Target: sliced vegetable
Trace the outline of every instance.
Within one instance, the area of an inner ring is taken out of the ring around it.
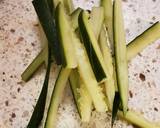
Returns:
[[[80,118],[82,118],[82,116],[80,108],[80,103],[78,101],[80,97],[79,88],[80,90],[80,79],[77,69],[73,69],[70,74],[69,79],[70,85],[72,92],[75,103],[79,114]]]
[[[156,23],[146,30],[132,41],[127,45],[127,59],[130,60],[134,57],[147,46],[156,40],[160,38],[160,23],[158,22],[156,22]]]
[[[160,23],[158,22],[157,22],[148,29],[140,35],[139,34],[139,38],[143,37],[143,41],[142,42],[142,38],[141,41],[139,41],[140,39],[135,39],[128,44],[127,47],[127,59],[128,61],[132,59],[134,55],[135,56],[142,50],[142,46],[144,49],[146,46],[159,38],[160,38],[160,36],[158,37],[157,32],[158,34],[160,27],[159,29],[159,25]],[[22,80],[26,81],[30,80],[29,79],[41,64],[42,64],[44,52],[46,52],[45,50],[47,50],[46,48],[44,51],[43,49],[32,62],[26,69],[22,74],[21,77],[22,75]],[[81,10],[79,7],[71,16],[73,20],[72,19],[72,24],[76,23],[76,19],[77,21],[77,25],[73,25],[76,26],[78,26],[78,20],[78,16]],[[149,40],[146,40],[145,39],[146,34],[147,35],[154,35],[152,36],[148,36],[152,38],[150,41],[152,42],[149,42]],[[139,47],[135,47],[138,46],[140,44],[141,46]],[[146,42],[144,43],[143,43],[144,39],[145,41]],[[102,35],[101,38],[104,38]],[[41,42],[45,42],[47,41],[43,41]],[[106,47],[102,47],[100,48],[104,48]],[[109,58],[107,57],[104,58],[105,61],[105,58]],[[135,45],[133,44],[138,43]],[[107,60],[108,62],[109,60],[109,59]],[[108,66],[111,67],[111,66],[112,65]],[[157,36],[153,36],[156,35],[157,35]],[[73,27],[75,28],[77,27]],[[156,33],[155,31],[156,29]],[[111,69],[110,67],[109,69]],[[108,90],[110,90],[109,88]],[[47,63],[46,64],[47,66]],[[32,66],[33,65],[35,66]],[[110,84],[111,86],[111,83]]]
[[[123,19],[121,3],[121,0],[115,0],[114,3],[114,29],[115,51],[115,60],[117,77],[117,81],[118,89],[120,93],[121,101],[123,109],[124,115],[127,111],[128,107],[128,68],[127,61],[126,48],[125,35]]]
[[[112,53],[114,53],[114,49],[113,36],[113,11],[112,0],[101,0],[101,4],[103,8],[104,7],[105,22],[105,26],[106,26],[108,32],[110,43],[112,51]]]
[[[102,112],[107,111],[107,107],[104,97],[105,99],[104,93],[103,95],[102,90],[100,86],[99,87],[95,77],[87,56],[87,54],[84,48],[84,45],[80,42],[79,38],[75,37],[77,36],[75,34],[74,40],[76,48],[76,53],[78,60],[78,71],[82,80],[83,81],[85,86],[89,93],[93,101],[93,103],[97,111]]]
[[[121,101],[119,92],[117,92],[116,91],[114,100],[113,104],[112,115],[111,126],[113,127],[114,122],[116,118],[119,108],[120,104]]]
[[[79,16],[78,22],[79,24],[79,28],[82,39],[87,52],[89,59],[90,62],[94,73],[97,81],[100,82],[102,82],[106,80],[105,67],[105,65],[102,54],[101,55],[100,47],[99,49],[98,43],[94,34],[92,30],[92,28],[88,20],[89,16],[87,12],[86,11],[82,11]]]
[[[80,106],[81,115],[82,117],[81,118],[82,122],[89,122],[90,120],[92,109],[92,100],[90,95],[87,89],[86,90],[86,86],[83,82],[83,80],[80,80],[80,90],[79,88],[80,97],[78,101]]]
[[[91,12],[90,15],[90,20],[89,20],[93,31],[95,35],[97,40],[98,40],[99,35],[102,28],[102,27],[104,20],[104,11],[103,7],[93,7]]]
[[[45,128],[54,128],[55,126],[56,117],[59,104],[60,104],[61,98],[63,94],[64,89],[66,85],[68,79],[71,71],[71,69],[63,68],[61,68],[60,72],[56,81],[54,89],[52,95],[49,108],[47,115],[47,118],[45,124]]]
[[[35,107],[32,115],[28,125],[27,128],[37,128],[39,125],[43,117],[44,113],[44,112],[46,101],[48,86],[50,72],[51,64],[51,60],[50,62],[51,56],[50,51],[49,49],[48,56],[48,64],[46,73],[44,82],[42,88],[41,92]]]
[[[81,8],[77,8],[71,15],[71,21],[73,30],[76,30],[78,27],[78,19],[79,15],[82,10]]]
[[[62,62],[63,66],[65,66],[67,68],[75,68],[77,66],[77,62],[76,57],[74,53],[75,53],[75,49],[72,37],[72,34],[71,25],[70,25],[68,20],[67,19],[67,15],[66,15],[63,7],[61,3],[60,2],[57,6],[56,11],[56,21],[58,33],[60,41],[61,46]]]
[[[150,122],[147,120],[140,114],[130,110],[129,111],[128,110],[126,114],[125,117],[121,111],[118,112],[118,114],[119,116],[126,120],[139,127],[144,128],[160,128],[160,126],[155,123]]]
[[[107,31],[106,32],[104,25],[103,28],[102,27],[101,32],[99,38],[99,44],[101,49],[101,53],[102,52],[105,63],[106,69],[107,78],[105,82],[104,81],[106,92],[105,90],[108,102],[108,105],[111,111],[113,104],[113,102],[115,94],[115,84],[116,82],[114,81],[113,70],[113,65],[111,52],[108,46],[109,41]]]
[[[57,63],[57,64],[61,64],[61,56],[59,51],[60,51],[59,43],[58,38],[56,31],[56,27],[54,21],[54,20],[51,13],[46,0],[33,0],[33,2],[32,2],[37,14],[41,24],[45,33],[49,43],[49,47],[50,47],[52,51],[53,49],[54,56]]]
[[[42,64],[45,60],[46,57],[47,59],[48,53],[48,48],[46,48],[48,47],[44,48],[32,62],[22,74],[22,76],[21,74],[22,80],[27,81],[31,78],[34,73]]]

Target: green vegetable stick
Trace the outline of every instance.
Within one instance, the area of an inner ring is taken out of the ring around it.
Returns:
[[[124,119],[132,123],[133,124],[142,128],[160,128],[160,126],[155,123],[150,122],[147,120],[140,114],[130,110],[129,109],[124,117],[123,113],[120,111],[119,110],[118,115]]]
[[[63,68],[61,68],[60,72],[56,81],[55,85],[51,98],[51,100],[48,112],[47,117],[45,124],[45,128],[54,128],[55,126],[56,120],[58,107],[60,103],[63,93],[65,87],[71,71],[71,69]]]
[[[113,35],[113,11],[112,0],[101,0],[101,4],[103,8],[104,7],[105,22],[105,25],[108,31],[109,38],[112,51],[114,54],[114,50]]]
[[[47,55],[48,57],[48,47],[46,46],[38,55],[37,57],[36,55],[36,57],[32,62],[22,74],[22,76],[21,74],[22,80],[27,81],[30,79],[33,74],[37,69],[38,68],[41,66],[44,61],[48,60]]]
[[[160,38],[160,23],[158,22],[156,22],[156,23],[146,30],[132,41],[127,45],[127,60],[131,60],[134,57],[147,46],[151,43]]]
[[[116,67],[117,81],[118,89],[120,93],[121,101],[124,114],[127,112],[128,106],[128,68],[127,61],[126,46],[125,33],[123,20],[122,9],[121,0],[115,0],[114,3],[114,29],[115,51],[115,61]]]
[[[101,32],[99,38],[99,44],[101,49],[101,53],[102,52],[105,63],[106,68],[107,78],[105,82],[104,81],[106,92],[107,98],[110,110],[111,109],[112,109],[113,102],[115,94],[115,85],[114,87],[115,83],[113,73],[113,68],[112,57],[111,52],[108,46],[109,41],[108,38],[107,31],[105,31],[105,27],[103,25],[103,29],[102,27]]]
[[[93,31],[95,35],[97,40],[98,40],[98,38],[100,34],[103,24],[104,20],[104,8],[102,7],[93,7],[90,14],[90,20],[89,20]]]

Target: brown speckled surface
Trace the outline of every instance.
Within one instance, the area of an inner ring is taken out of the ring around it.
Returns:
[[[22,82],[20,75],[38,53],[40,50],[40,37],[39,26],[36,14],[33,8],[30,0],[0,0],[0,128],[25,128],[28,122],[41,89],[44,77],[45,69],[43,65],[36,73],[30,81],[26,83]],[[160,113],[159,115],[160,107],[160,40],[158,40],[140,53],[129,63],[129,79],[130,83],[129,92],[129,106],[130,108],[142,113],[148,120],[153,121],[160,122]],[[160,19],[160,0],[123,0],[123,7],[127,42],[131,41],[135,37],[142,32],[152,24]],[[109,128],[111,113],[99,113],[93,112],[91,120],[89,124],[81,123],[76,111],[71,94],[67,86],[61,106],[59,108],[57,120],[57,128],[77,128],[81,127],[86,128]],[[74,0],[75,7],[76,6],[84,7],[86,9],[90,9],[94,5],[98,5],[98,0]],[[120,128],[133,128],[133,126],[123,121],[118,120],[115,127]],[[52,83],[49,87],[49,90],[52,90],[55,77],[52,77]],[[54,65],[51,71],[57,73],[57,69]]]

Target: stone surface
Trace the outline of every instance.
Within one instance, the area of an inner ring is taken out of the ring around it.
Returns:
[[[40,43],[40,38],[39,25],[36,14],[32,5],[31,0],[0,0],[0,128],[25,128],[29,120],[41,89],[44,77],[45,70],[44,65],[40,68],[29,82],[25,83],[21,81],[21,74],[41,49]],[[160,107],[160,39],[146,48],[129,63],[129,82],[130,84],[129,91],[130,89],[129,108],[142,113],[148,120],[153,121],[160,122],[160,113],[159,115]],[[129,42],[155,22],[160,20],[160,4],[159,0],[123,0],[123,8],[125,24],[127,43]],[[73,100],[69,87],[67,86],[66,92],[64,93],[64,97],[58,111],[57,124],[57,128],[109,128],[110,124],[111,114],[99,113],[93,112],[91,120],[89,124],[85,124],[81,122],[78,116]],[[99,0],[74,0],[75,7],[79,6],[89,10],[94,5],[99,6]],[[131,124],[125,122],[117,119],[115,128],[134,128]],[[57,68],[54,64],[52,71],[55,75],[52,79],[52,84],[48,87],[51,91],[57,74]]]

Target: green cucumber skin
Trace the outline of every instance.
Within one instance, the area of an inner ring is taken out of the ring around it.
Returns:
[[[123,109],[124,115],[127,111],[128,107],[128,72],[127,57],[125,37],[124,26],[123,22],[123,18],[121,6],[121,0],[115,0],[113,4],[114,12],[113,11],[114,23],[114,39],[115,45],[114,43],[115,53],[115,60],[116,70],[116,74],[118,89],[120,93],[121,101]]]
[[[61,64],[61,56],[59,50],[60,52],[59,42],[56,29],[56,25],[55,25],[53,17],[51,13],[48,5],[46,0],[33,0],[32,3],[34,7],[39,19],[45,33],[49,43],[49,47],[51,47],[51,52],[53,52],[56,62],[58,65]]]
[[[59,3],[56,8],[56,21],[58,33],[59,38],[60,42],[61,49],[59,50],[61,50],[62,60],[62,65],[67,68],[73,68],[77,67],[77,62],[76,55],[72,53],[76,52],[75,51],[75,48],[73,38],[73,32],[66,13],[62,4],[60,3]]]
[[[51,60],[50,50],[49,48],[48,53],[48,64],[46,73],[45,78],[41,92],[35,107],[33,113],[29,122],[27,128],[37,128],[39,125],[43,117],[45,108],[47,93],[48,89],[48,85],[50,73],[51,63],[50,58]]]
[[[113,103],[112,116],[111,124],[112,126],[113,127],[115,120],[117,116],[120,104],[121,101],[119,92],[115,92],[114,102]]]
[[[78,22],[80,31],[81,36],[82,34],[82,39],[86,49],[91,65],[96,78],[98,82],[102,81],[105,77],[106,79],[106,75],[101,65],[95,52],[93,47],[89,36],[87,31],[85,27],[85,24],[83,20],[83,12],[82,10],[78,18]]]
[[[47,0],[47,1],[51,14],[54,15],[53,12],[54,7],[53,2],[53,0]]]

